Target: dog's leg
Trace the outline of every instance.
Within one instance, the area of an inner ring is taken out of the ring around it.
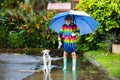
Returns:
[[[43,72],[45,69],[45,65],[46,67],[44,56],[43,57],[43,63],[44,67],[43,68]]]
[[[46,70],[47,74],[49,71],[48,63],[49,64],[46,60],[46,68],[45,66]]]
[[[49,73],[49,69],[47,64],[46,68],[46,72]]]
[[[44,67],[43,71],[44,69],[47,73],[48,70],[47,67],[47,63],[45,58],[43,58]]]
[[[49,73],[51,70],[51,57],[48,65]]]

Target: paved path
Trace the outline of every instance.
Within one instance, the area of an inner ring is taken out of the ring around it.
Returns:
[[[41,56],[34,56],[22,54],[4,54],[0,53],[0,80],[111,80],[109,79],[108,79],[107,75],[106,75],[102,72],[100,71],[94,66],[88,62],[85,58],[80,56],[81,55],[77,55],[77,68],[76,72],[72,72],[71,69],[72,68],[71,63],[71,56],[69,56],[68,61],[68,70],[66,71],[62,71],[62,59],[61,59],[54,57],[54,61],[52,61],[52,69],[51,73],[43,73],[43,71],[39,70],[43,67],[42,58]]]

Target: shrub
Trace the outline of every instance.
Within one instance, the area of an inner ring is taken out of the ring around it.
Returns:
[[[77,10],[82,10],[86,12],[93,18],[98,22],[99,22],[100,26],[97,29],[93,34],[89,34],[91,35],[85,37],[86,44],[83,45],[86,46],[87,49],[98,49],[100,48],[105,49],[105,45],[106,47],[107,48],[109,47],[108,51],[111,51],[109,50],[110,48],[110,46],[107,46],[106,46],[105,41],[108,41],[107,38],[111,37],[107,35],[108,33],[112,36],[111,32],[112,33],[115,35],[120,35],[119,31],[120,25],[120,20],[119,22],[120,14],[120,8],[119,10],[120,4],[119,5],[120,1],[118,0],[98,0],[100,1],[96,0],[81,0],[76,7]],[[111,42],[109,39],[109,45],[111,44]],[[118,36],[116,39],[119,40]],[[83,43],[85,42],[80,42]]]
[[[23,46],[24,42],[24,40],[20,34],[16,32],[11,32],[8,37],[8,41],[10,49],[11,48],[19,48]]]

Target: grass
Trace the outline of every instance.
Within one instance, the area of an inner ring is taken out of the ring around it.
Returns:
[[[118,55],[110,53],[108,54],[107,52],[100,50],[96,51],[89,51],[84,54],[86,54],[90,57],[94,59],[95,61],[99,63],[106,69],[107,69],[111,77],[112,76],[120,78],[120,55]]]

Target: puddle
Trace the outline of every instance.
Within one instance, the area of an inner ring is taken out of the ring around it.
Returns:
[[[43,73],[45,72],[41,71],[42,67],[43,69],[42,56],[34,56],[22,54],[0,54],[0,80],[111,80],[109,79],[108,79],[107,75],[106,75],[100,71],[95,67],[91,65],[88,61],[83,58],[84,57],[77,56],[77,70],[73,72],[72,73],[71,58],[68,59],[68,70],[66,71],[62,71],[62,58],[53,58],[52,63],[52,69],[50,73]]]
[[[35,72],[40,72],[40,69],[44,67],[43,66],[42,56],[35,56],[23,54],[10,54],[12,53],[7,54],[3,53],[5,54],[0,53],[0,80],[22,80],[28,76],[33,74]],[[61,58],[53,58],[53,61],[59,60]],[[58,66],[52,65],[52,68],[54,68]],[[39,70],[36,70],[37,69]]]
[[[92,65],[86,60],[82,57],[78,56],[77,57],[77,69],[76,71],[72,71],[72,65],[71,67],[72,63],[71,65],[71,60],[69,57],[68,64],[68,70],[66,71],[62,71],[62,60],[58,61],[56,61],[57,63],[52,62],[54,63],[52,64],[59,66],[59,68],[53,68],[51,72],[52,73],[47,74],[49,73],[45,73],[41,71],[42,72],[33,73],[35,74],[31,75],[24,79],[25,80],[111,80],[106,76],[108,75],[106,75],[102,72],[97,69],[97,68]]]
[[[29,75],[33,74],[35,72],[29,72],[31,73],[26,72],[22,72],[19,70],[34,70],[34,69],[36,66],[38,62],[39,61],[35,58],[37,57],[31,56],[30,56],[23,54],[24,55],[16,54],[0,54],[0,79],[5,80],[21,80],[28,76]],[[40,59],[39,62],[40,64]]]

